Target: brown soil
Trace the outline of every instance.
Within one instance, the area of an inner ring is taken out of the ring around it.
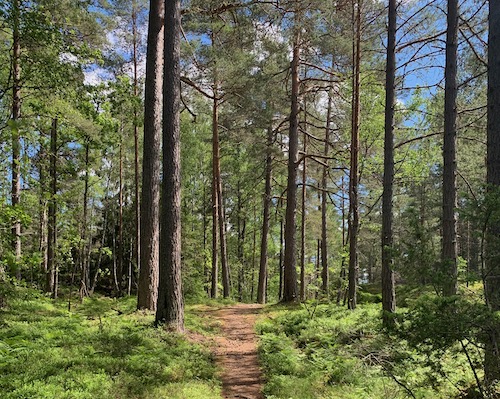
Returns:
[[[217,320],[221,321],[222,335],[216,338],[216,359],[222,369],[223,399],[263,399],[264,397],[261,392],[263,384],[261,372],[258,361],[257,346],[257,340],[254,328],[256,318],[261,306],[252,304],[238,304],[219,309],[215,315]]]

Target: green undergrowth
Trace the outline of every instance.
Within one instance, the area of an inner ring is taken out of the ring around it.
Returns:
[[[423,398],[442,399],[461,398],[473,384],[473,375],[464,355],[458,351],[449,351],[440,355],[440,368],[437,372],[427,357],[411,348],[405,341],[388,335],[383,332],[380,320],[380,304],[362,304],[354,312],[340,306],[314,303],[298,307],[270,306],[266,308],[266,317],[261,317],[256,329],[260,337],[260,356],[267,383],[264,389],[267,399],[340,399]]]
[[[8,306],[0,311],[0,397],[4,399],[39,398],[84,398],[205,399],[220,398],[220,389],[212,356],[208,349],[189,342],[183,337],[153,326],[153,313],[135,311],[136,298],[132,297],[119,299],[100,298],[87,300],[82,304],[72,304],[71,311],[67,311],[67,302],[63,300],[54,301],[33,291],[24,289],[8,300]],[[186,326],[203,334],[210,334],[214,326],[206,328],[199,315],[188,306],[186,313]]]

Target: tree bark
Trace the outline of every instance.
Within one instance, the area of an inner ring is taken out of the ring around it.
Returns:
[[[56,164],[57,158],[57,119],[53,119],[51,131],[50,158],[49,174],[50,176],[50,198],[48,208],[48,233],[47,252],[48,258],[46,280],[46,291],[52,293],[53,298],[57,298],[56,271],[57,268],[56,261],[57,229],[57,215],[56,201],[57,187],[57,168]]]
[[[13,87],[12,110],[11,120],[13,125],[12,128],[12,181],[11,202],[14,209],[20,206],[21,180],[21,158],[20,160],[21,145],[18,122],[21,116],[21,75],[20,58],[21,54],[20,33],[20,4],[19,0],[13,0],[13,46],[12,65]],[[21,246],[21,224],[18,218],[13,222],[12,233],[12,249],[17,264],[15,274],[18,279],[21,279],[20,262],[22,253]]]
[[[83,217],[80,248],[79,252],[80,270],[80,290],[79,288],[80,299],[82,302],[84,297],[88,295],[89,284],[88,279],[88,273],[86,259],[87,228],[88,220],[88,202],[89,180],[89,150],[90,152],[89,138],[86,138],[85,149],[85,167],[84,184],[83,207]],[[121,167],[120,165],[120,194],[121,192]],[[120,163],[121,161],[121,149],[120,151]],[[120,227],[122,222],[120,218]]]
[[[389,0],[388,21],[388,38],[386,72],[386,91],[385,114],[384,162],[383,190],[382,203],[382,296],[383,322],[386,327],[392,324],[392,320],[391,314],[395,312],[395,286],[392,255],[393,251],[393,192],[394,170],[394,131],[395,97],[396,42],[397,6],[396,0]]]
[[[225,228],[225,219],[223,198],[220,159],[220,144],[218,118],[219,116],[218,82],[216,66],[214,68],[214,80],[213,93],[214,97],[213,102],[213,122],[212,126],[213,132],[213,181],[216,191],[216,201],[213,202],[217,207],[217,218],[218,231],[219,237],[221,266],[222,272],[223,298],[228,298],[230,295],[230,282],[228,261],[227,256],[227,252]],[[212,31],[212,46],[215,45],[214,33]],[[213,241],[217,241],[215,235]]]
[[[326,161],[329,153],[332,105],[332,100],[333,90],[330,86],[328,94],[328,98],[327,115],[325,133],[325,144],[324,148],[325,164],[322,173],[322,180],[321,187],[322,185],[321,200],[321,241],[320,245],[321,253],[321,292],[328,298],[329,273],[328,269],[327,236],[327,203],[328,199],[327,190],[328,167]],[[333,59],[332,61],[332,70],[333,68]]]
[[[289,154],[288,163],[287,192],[287,200],[285,218],[285,224],[284,239],[285,243],[284,258],[283,293],[282,302],[293,302],[297,301],[297,283],[296,260],[296,219],[297,197],[297,189],[296,182],[297,178],[298,156],[298,123],[299,105],[298,101],[299,93],[300,33],[298,26],[296,30],[293,47],[293,56],[291,64],[291,75],[292,79],[291,98],[291,106],[288,150]]]
[[[118,263],[117,268],[118,284],[118,290],[117,294],[121,294],[123,288],[124,254],[125,254],[123,238],[123,202],[124,198],[123,191],[123,125],[120,129],[119,159],[119,191],[118,195],[119,207],[118,234]]]
[[[164,323],[167,328],[179,332],[184,331],[184,303],[182,293],[181,258],[181,185],[180,162],[180,50],[181,15],[180,0],[165,1],[165,31],[164,54],[164,76],[163,91],[165,100],[163,104],[163,167],[160,253],[160,279],[158,295],[158,305],[156,315],[156,323]]]
[[[140,198],[139,193],[140,189],[139,166],[139,143],[138,114],[138,109],[136,104],[134,104],[134,121],[133,125],[134,131],[134,194],[135,216],[135,242],[133,246],[134,254],[133,259],[136,266],[136,270],[140,272]],[[137,19],[137,1],[134,0],[132,6],[132,17],[133,39],[133,83],[134,97],[139,100],[138,67],[138,61],[137,50],[138,44]],[[128,295],[130,295],[132,280],[132,271],[128,275],[129,280]]]
[[[299,293],[300,301],[305,301],[306,281],[305,273],[306,261],[306,203],[307,191],[306,187],[307,179],[307,158],[303,158],[302,180],[301,195],[301,237],[300,260],[300,289]],[[307,155],[307,136],[304,130],[303,139],[303,153]]]
[[[456,120],[457,116],[456,101],[458,88],[457,83],[458,15],[458,0],[448,0],[446,48],[445,87],[444,130],[443,159],[443,214],[442,261],[443,295],[448,296],[457,294],[457,219],[456,215],[457,201],[456,175],[457,171],[456,154],[456,147],[457,133]]]
[[[242,207],[241,182],[238,178],[237,187],[237,230],[238,234],[237,253],[238,259],[240,266],[238,278],[238,299],[241,303],[243,300],[243,295],[245,275],[244,272],[244,265],[245,261],[244,256],[244,246],[246,231],[246,221],[242,214]]]
[[[261,243],[259,277],[257,295],[257,302],[261,304],[266,304],[267,284],[267,258],[268,254],[267,250],[270,220],[271,193],[272,185],[272,154],[273,130],[270,125],[267,132],[267,148],[265,172],[265,190],[263,200],[263,221]]]
[[[360,73],[361,51],[361,7],[360,2],[353,2],[354,30],[353,55],[353,78],[352,113],[351,158],[349,188],[349,222],[348,226],[349,232],[349,263],[348,278],[349,282],[348,287],[348,309],[355,309],[357,305],[358,251],[357,245],[359,225],[359,199],[358,194],[359,164],[359,129],[360,107]]]
[[[220,199],[219,194],[219,184],[220,168],[219,164],[220,156],[220,152],[218,132],[218,103],[216,87],[216,83],[214,80],[214,97],[212,111],[212,217],[213,221],[212,228],[212,289],[211,294],[212,298],[217,298],[218,294],[218,280],[219,276],[218,259],[219,231],[219,203]]]
[[[162,106],[163,55],[164,33],[163,21],[164,13],[164,0],[150,0],[146,69],[144,113],[144,130],[142,184],[142,188],[140,204],[140,263],[138,289],[138,309],[156,310],[158,293],[159,269],[159,239],[160,231],[159,220],[161,152]]]
[[[488,109],[487,124],[487,179],[489,194],[494,198],[498,198],[498,191],[500,187],[500,3],[491,1],[489,7],[489,28],[488,51],[488,93],[487,103]],[[495,312],[500,311],[500,265],[499,261],[500,231],[498,220],[492,222],[487,235],[485,288],[486,301],[490,309]],[[500,380],[500,325],[496,320],[490,330],[489,338],[486,343],[484,367],[486,383],[490,384]]]

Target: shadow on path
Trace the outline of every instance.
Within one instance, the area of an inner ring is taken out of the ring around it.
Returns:
[[[216,339],[217,343],[216,354],[217,361],[222,368],[223,399],[264,399],[262,393],[263,381],[258,361],[257,344],[257,339],[254,329],[255,320],[262,306],[253,304],[238,304],[219,309],[216,314],[216,318],[222,323],[222,335]]]

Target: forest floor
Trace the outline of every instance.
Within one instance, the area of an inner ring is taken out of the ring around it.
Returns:
[[[228,399],[264,399],[261,392],[263,385],[263,379],[258,359],[257,344],[257,339],[254,328],[257,316],[262,306],[253,304],[237,304],[218,309],[214,315],[221,325],[221,335],[216,338],[216,346],[215,351],[216,359],[222,370],[221,378],[222,382],[223,398]]]

